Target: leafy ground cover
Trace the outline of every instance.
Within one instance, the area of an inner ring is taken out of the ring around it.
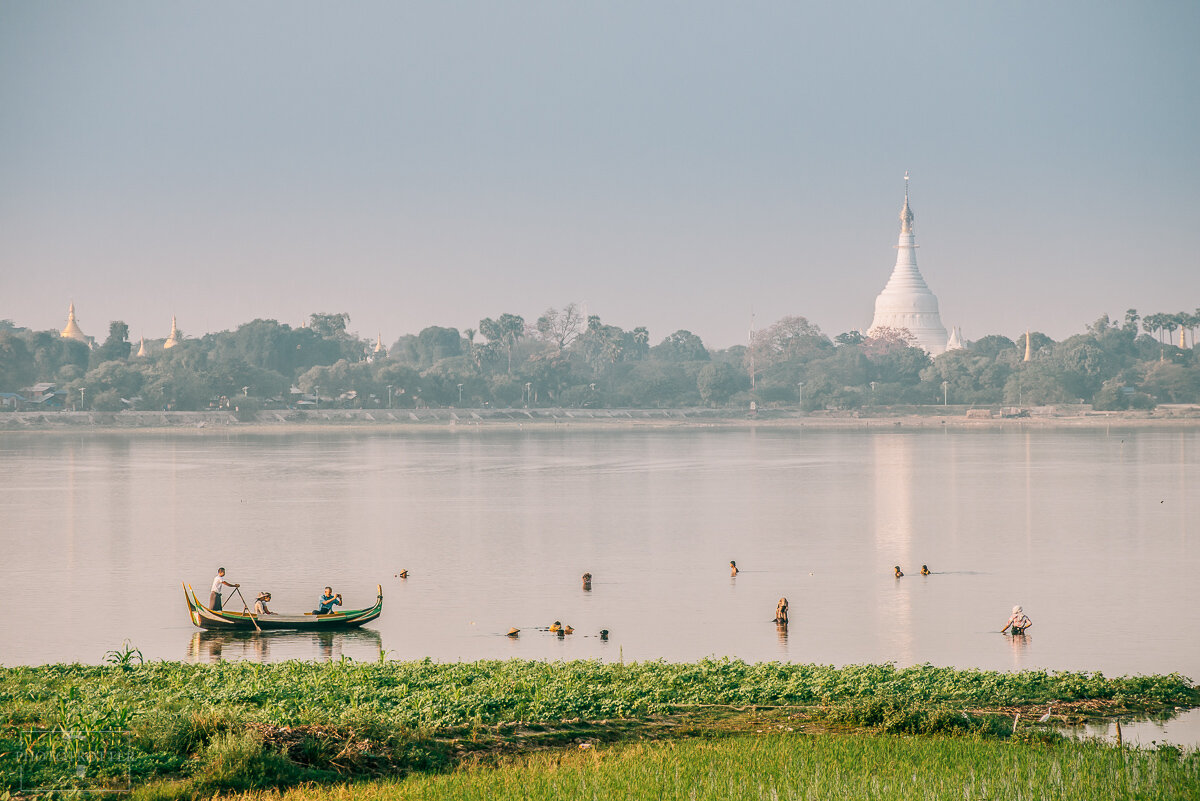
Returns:
[[[688,664],[500,661],[442,664],[427,661],[192,665],[119,661],[104,666],[70,665],[0,668],[0,788],[107,786],[169,778],[181,787],[242,789],[448,771],[456,765],[575,744],[732,734],[767,727],[866,727],[892,733],[958,733],[978,738],[1048,739],[1055,735],[1030,722],[1053,700],[1058,721],[1133,711],[1200,705],[1200,688],[1180,675],[1108,678],[1096,673],[998,672],[884,665],[835,667],[722,659]]]
[[[859,733],[810,736],[793,732],[721,739],[644,743],[533,755],[482,768],[461,769],[449,774],[328,787],[311,787],[248,796],[259,801],[329,801],[439,799],[447,800],[518,799],[526,801],[590,798],[686,800],[725,799],[757,801],[872,799],[906,801],[913,799],[1041,799],[1046,800],[1174,799],[1195,798],[1200,790],[1200,752],[1169,749],[1131,751],[1093,743],[1022,744],[973,738],[884,736]]]

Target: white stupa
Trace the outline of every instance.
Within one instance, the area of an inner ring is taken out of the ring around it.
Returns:
[[[890,279],[876,300],[874,318],[868,334],[886,328],[907,330],[915,339],[917,344],[931,355],[937,355],[946,350],[948,338],[947,332],[941,321],[937,298],[929,289],[918,269],[915,254],[916,245],[913,230],[913,214],[909,206],[908,189],[909,175],[905,172],[905,202],[900,214],[901,230],[897,247],[898,251],[896,263]]]

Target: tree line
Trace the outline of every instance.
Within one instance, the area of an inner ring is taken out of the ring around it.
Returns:
[[[639,408],[699,406],[800,405],[807,410],[936,403],[1027,406],[1087,401],[1101,409],[1151,408],[1157,403],[1200,402],[1200,368],[1193,340],[1200,313],[1140,315],[1131,308],[1120,322],[1103,315],[1080,333],[1058,342],[1038,332],[1027,336],[988,335],[932,359],[904,329],[827,335],[804,317],[787,317],[753,333],[748,344],[711,350],[692,332],[679,329],[654,344],[647,328],[621,329],[570,305],[548,309],[532,322],[513,312],[481,319],[477,328],[430,327],[398,339],[385,353],[349,330],[348,313],[316,313],[298,329],[274,320],[255,319],[231,330],[185,339],[169,350],[152,341],[145,356],[135,356],[126,323],[113,321],[103,342],[91,345],[0,320],[0,393],[15,393],[36,382],[52,383],[65,392],[68,408],[198,410],[227,405],[243,410],[302,405],[369,408],[429,406],[494,407],[533,406]]]

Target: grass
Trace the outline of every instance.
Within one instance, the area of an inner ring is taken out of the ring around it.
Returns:
[[[259,801],[328,801],[431,799],[502,799],[648,798],[670,800],[738,799],[772,801],[791,799],[956,799],[1061,799],[1082,800],[1195,798],[1200,789],[1200,752],[1128,751],[1092,743],[1062,743],[1050,746],[943,737],[920,738],[858,734],[819,736],[774,734],[709,741],[693,740],[631,745],[520,758],[497,767],[462,769],[451,774],[330,787],[314,787],[248,796]]]
[[[658,738],[725,736],[773,727],[867,728],[892,733],[966,735],[975,739],[1014,739],[1013,715],[1025,712],[1014,738],[1023,742],[1055,738],[1046,728],[1029,725],[1032,709],[1054,701],[1058,721],[1121,712],[1200,705],[1200,688],[1178,675],[1107,678],[1098,673],[996,672],[922,666],[900,669],[890,665],[828,666],[712,660],[689,664],[501,661],[443,664],[430,661],[188,665],[163,662],[141,664],[128,644],[103,666],[71,665],[0,668],[0,788],[104,786],[125,775],[134,783],[166,778],[198,791],[239,790],[445,772],[465,763],[569,746],[582,739],[601,744]]]

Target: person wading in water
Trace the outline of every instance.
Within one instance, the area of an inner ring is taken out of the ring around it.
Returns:
[[[781,597],[777,605],[776,616],[773,622],[780,625],[785,626],[788,624],[788,613],[789,603],[786,597]]]
[[[1025,615],[1021,606],[1018,605],[1013,607],[1012,614],[1009,620],[1001,631],[1004,634],[1011,626],[1011,633],[1014,635],[1020,635],[1025,633],[1026,629],[1032,625],[1032,621]]]

